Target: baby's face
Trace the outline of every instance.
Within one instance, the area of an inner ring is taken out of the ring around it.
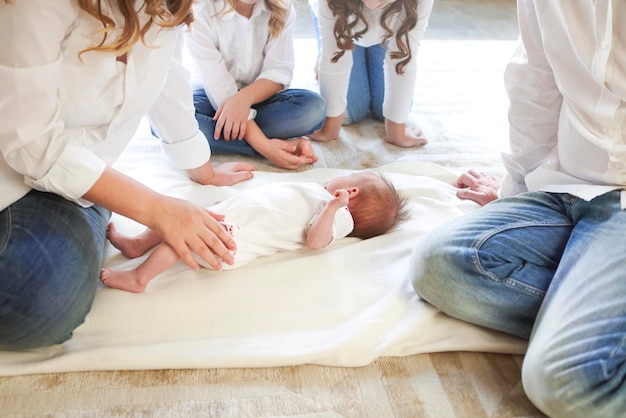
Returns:
[[[381,9],[385,7],[389,4],[394,2],[396,0],[363,0],[364,5],[368,8],[371,9]]]
[[[324,186],[327,191],[333,195],[337,190],[342,189],[350,189],[356,187],[358,188],[363,186],[367,182],[381,180],[376,174],[369,172],[359,172],[347,176],[337,177],[329,180]]]

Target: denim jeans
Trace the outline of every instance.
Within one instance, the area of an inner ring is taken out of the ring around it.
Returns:
[[[412,255],[410,273],[417,294],[451,316],[486,327],[529,338],[529,347],[524,361],[522,373],[524,387],[530,399],[548,416],[587,417],[607,417],[624,416],[626,408],[626,211],[621,209],[619,189],[588,201],[566,194],[534,192],[495,201],[474,212],[458,218],[438,228],[420,240]]]
[[[356,45],[352,52],[353,62],[351,70],[348,89],[346,111],[348,124],[359,122],[370,113],[378,120],[384,121],[382,108],[383,104],[385,87],[384,80],[384,69],[383,65],[386,52],[386,46],[377,45],[366,47]],[[312,10],[311,14],[318,47],[318,57],[321,49],[321,43],[317,16]]]
[[[71,337],[73,330],[82,323],[90,309],[97,289],[99,274],[103,262],[107,225],[111,215],[109,211],[97,206],[83,208],[56,195],[32,190],[24,197],[0,212],[0,348],[25,349],[61,343]]]
[[[322,127],[325,120],[325,101],[318,93],[304,89],[287,89],[276,94],[265,101],[251,107],[257,111],[255,121],[267,138],[290,139],[310,134]],[[206,136],[214,153],[247,155],[252,156],[261,155],[244,140],[225,141],[222,134],[218,140],[213,139],[216,123],[213,119],[217,109],[214,109],[207,97],[204,89],[196,89],[194,93],[195,116],[199,124],[200,129]]]
[[[378,120],[384,121],[383,111],[384,91],[385,89],[383,63],[387,49],[379,44],[365,48],[357,45],[352,52],[353,60],[348,90],[346,110],[349,124],[355,123],[363,119],[370,113]]]

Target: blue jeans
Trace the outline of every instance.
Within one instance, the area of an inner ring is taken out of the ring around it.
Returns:
[[[90,309],[98,286],[99,272],[102,267],[106,238],[106,228],[111,215],[109,211],[97,206],[83,208],[56,195],[32,190],[24,197],[0,212],[0,348],[25,349],[61,343],[71,337],[73,330],[82,323]]]
[[[548,416],[587,417],[605,417],[624,416],[626,408],[626,213],[620,206],[620,191],[612,191],[588,202],[570,195],[535,192],[495,201],[479,210],[456,219],[438,228],[419,241],[413,253],[409,272],[418,295],[451,316],[476,324],[531,339],[522,369],[524,387],[530,399]]]
[[[325,120],[325,101],[318,93],[304,89],[287,89],[276,94],[265,101],[252,106],[257,112],[255,121],[267,138],[291,139],[310,134],[322,127]],[[222,134],[218,140],[213,139],[216,123],[213,118],[217,110],[213,108],[205,93],[204,89],[196,89],[194,93],[195,116],[201,130],[207,138],[213,153],[232,154],[257,156],[261,155],[244,140],[225,141]]]
[[[377,120],[385,121],[382,109],[384,98],[385,85],[384,80],[384,69],[383,65],[386,52],[386,46],[377,45],[366,47],[355,45],[355,49],[352,51],[353,59],[348,89],[346,111],[349,125],[363,120],[370,112]],[[318,47],[318,56],[319,56],[321,45],[318,20],[314,12],[311,12],[314,30],[316,36]]]
[[[378,120],[384,121],[383,110],[384,93],[385,89],[383,63],[387,49],[379,44],[365,48],[357,45],[352,52],[353,60],[347,96],[347,104],[346,109],[348,120],[350,124],[360,121],[370,113]]]

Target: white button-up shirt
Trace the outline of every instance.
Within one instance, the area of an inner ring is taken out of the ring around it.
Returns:
[[[500,194],[506,196],[529,190],[540,190],[552,192],[566,192],[588,200],[606,192],[626,187],[626,52],[626,4],[624,0],[548,1],[518,0],[518,11],[520,26],[520,42],[505,72],[505,83],[511,101],[509,114],[511,153],[503,155],[507,173]],[[622,207],[626,201],[622,195]]]
[[[182,45],[179,33],[182,29],[162,29],[155,25],[146,35],[146,45],[138,42],[128,54],[127,64],[117,61],[113,53],[87,52],[79,56],[79,52],[101,41],[102,24],[82,10],[75,1],[28,0],[11,3],[0,2],[0,210],[24,196],[32,188],[55,193],[77,203],[90,204],[80,199],[101,176],[105,167],[115,161],[135,133],[142,117],[148,112],[163,141],[166,155],[177,168],[195,168],[209,160],[210,149],[194,118],[193,102],[186,69],[174,56]],[[104,1],[105,11],[121,27],[121,19]]]
[[[386,56],[384,60],[384,76],[385,88],[383,106],[383,114],[385,118],[397,123],[405,123],[408,117],[414,92],[417,73],[417,57],[420,44],[427,26],[433,5],[433,0],[419,0],[417,8],[418,18],[417,25],[408,33],[412,57],[410,61],[406,66],[403,74],[397,74],[395,67],[398,61],[391,58],[390,54],[398,49],[394,35],[389,39]],[[353,60],[352,51],[348,51],[335,63],[330,62],[333,56],[338,50],[334,33],[335,18],[329,8],[326,0],[311,2],[318,19],[320,32],[321,50],[319,73],[320,92],[326,101],[327,109],[327,116],[334,117],[341,115],[346,108],[348,87]],[[384,10],[370,9],[364,6],[363,11],[364,16],[368,23],[368,31],[353,44],[365,47],[381,44],[384,36],[384,31],[380,24],[380,18]],[[404,13],[400,12],[392,19],[390,27],[395,33],[404,18]],[[363,24],[359,23],[353,33],[363,29]]]
[[[196,87],[203,87],[213,107],[217,109],[229,98],[236,94],[238,90],[260,79],[266,79],[281,85],[287,88],[292,80],[295,62],[293,40],[293,32],[296,15],[294,5],[290,4],[284,27],[277,37],[270,39],[269,26],[270,12],[267,8],[264,0],[259,0],[254,6],[250,19],[239,14],[222,1],[211,1],[198,2],[194,8],[195,20],[186,40],[186,44],[194,63],[195,72],[191,82]]]

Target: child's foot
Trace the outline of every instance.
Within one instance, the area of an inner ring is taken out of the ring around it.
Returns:
[[[122,254],[128,258],[134,259],[141,256],[146,252],[141,248],[140,248],[137,242],[132,238],[122,234],[117,231],[113,223],[109,223],[107,230],[107,237],[113,246],[122,252]]]
[[[386,134],[384,137],[384,140],[389,143],[397,146],[406,148],[420,146],[427,144],[427,140],[423,133],[419,128],[407,125],[405,130],[404,135],[399,135],[395,137],[392,137]]]
[[[135,293],[141,293],[146,289],[146,285],[141,283],[135,275],[133,270],[122,271],[109,268],[103,268],[100,273],[100,279],[105,286]]]

